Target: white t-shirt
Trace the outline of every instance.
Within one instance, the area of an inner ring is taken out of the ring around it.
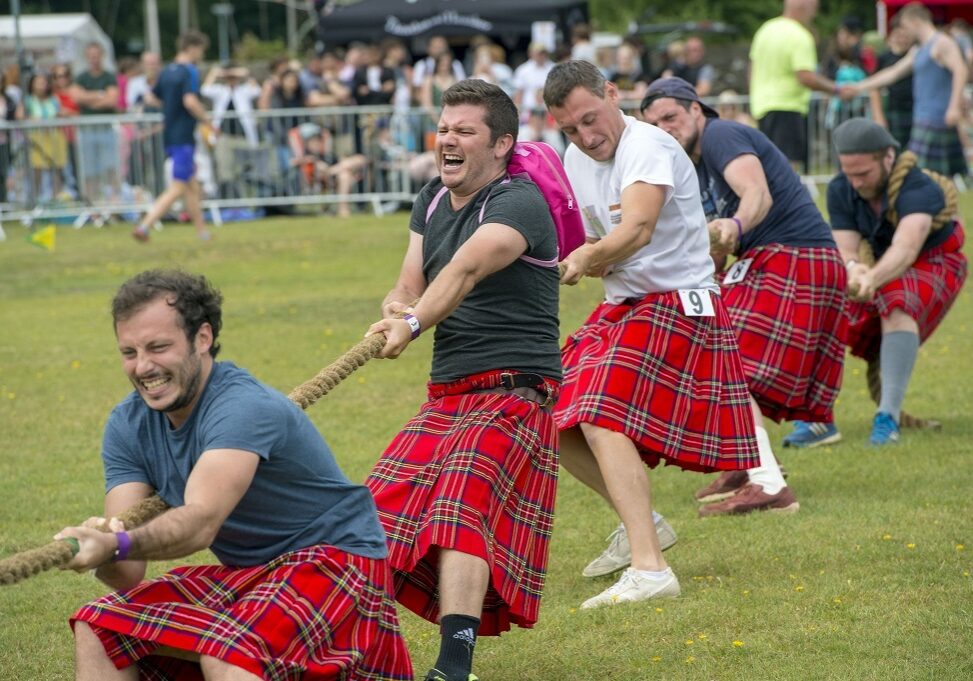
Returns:
[[[614,265],[611,273],[603,278],[607,302],[618,304],[629,298],[641,298],[650,293],[703,288],[719,293],[714,277],[715,267],[709,252],[709,238],[695,169],[690,159],[675,139],[660,129],[629,116],[624,116],[626,126],[613,159],[607,162],[594,161],[572,143],[565,154],[564,164],[582,211],[586,232],[590,237],[601,238],[621,223],[621,193],[629,185],[640,182],[667,187],[666,198],[650,243],[625,260]]]
[[[522,120],[528,118],[531,110],[536,107],[544,107],[542,96],[547,77],[554,66],[553,62],[549,60],[542,65],[538,65],[533,59],[529,59],[514,70],[513,81],[514,89],[522,94],[522,99],[520,103],[520,111]]]

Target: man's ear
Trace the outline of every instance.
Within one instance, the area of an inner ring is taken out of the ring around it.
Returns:
[[[512,135],[508,133],[499,137],[494,145],[494,149],[495,157],[499,159],[507,157],[514,144],[514,139]]]
[[[204,354],[208,354],[214,342],[212,326],[207,322],[204,322],[197,331],[194,341],[194,346],[196,350]]]

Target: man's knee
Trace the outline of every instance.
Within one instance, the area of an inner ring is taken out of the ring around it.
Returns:
[[[96,659],[107,658],[107,654],[101,640],[86,622],[78,621],[74,627],[75,648],[76,658],[79,666],[85,663],[88,663]]]
[[[903,331],[919,334],[919,327],[917,321],[903,310],[897,308],[890,311],[889,315],[881,317],[882,334]]]
[[[208,656],[200,656],[200,665],[204,678],[208,681],[260,681],[261,677],[253,674],[241,668],[214,657]]]

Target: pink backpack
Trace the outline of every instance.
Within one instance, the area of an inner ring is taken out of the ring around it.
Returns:
[[[535,183],[547,203],[556,228],[558,247],[558,257],[552,260],[540,260],[524,255],[521,260],[539,266],[554,267],[570,253],[584,243],[586,238],[580,212],[574,194],[560,158],[554,148],[543,142],[517,142],[507,168],[508,174],[502,183],[509,182],[513,176],[523,176]],[[447,193],[448,188],[443,186],[428,205],[426,216],[427,223],[443,196]],[[479,219],[482,223],[489,195],[481,208]]]

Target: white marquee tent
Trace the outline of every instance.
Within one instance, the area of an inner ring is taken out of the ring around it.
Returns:
[[[84,52],[86,45],[92,42],[99,42],[105,49],[104,68],[114,71],[114,50],[109,38],[89,13],[72,13],[68,14],[20,15],[20,33],[24,50],[31,56],[36,68],[47,70],[55,63],[70,63],[74,74],[87,69]],[[16,63],[15,26],[13,16],[0,16],[0,62],[7,64]]]

